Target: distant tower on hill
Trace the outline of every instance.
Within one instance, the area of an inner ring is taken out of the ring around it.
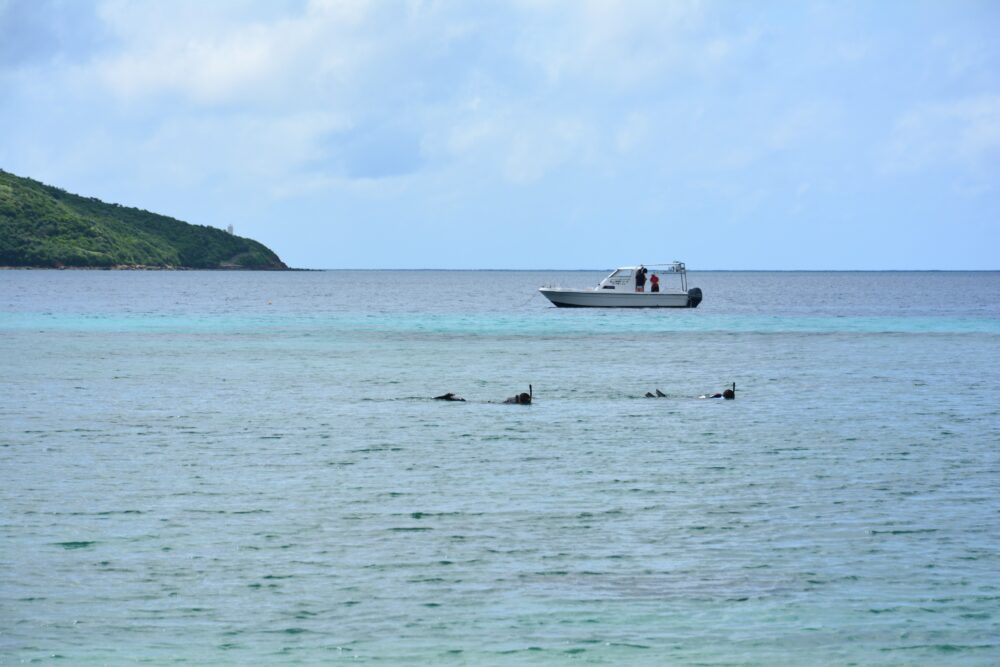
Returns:
[[[227,232],[231,235],[235,234],[234,233],[234,229],[232,224],[229,224],[227,228]]]

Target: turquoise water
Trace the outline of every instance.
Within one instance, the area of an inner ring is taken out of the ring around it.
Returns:
[[[602,272],[439,272],[173,273],[6,271],[0,282],[0,663],[141,664],[659,665],[1000,664],[1000,273],[692,273],[706,300],[696,311],[555,310],[534,289],[541,284],[594,285]],[[536,400],[530,407],[499,403],[532,383]],[[698,399],[736,381],[737,401]],[[465,404],[428,400],[449,390],[466,397]],[[667,398],[643,398],[658,387]]]

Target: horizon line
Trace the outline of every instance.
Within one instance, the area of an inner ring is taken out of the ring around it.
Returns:
[[[435,268],[431,267],[415,268],[371,268],[349,267],[321,268],[295,267],[290,270],[307,271],[394,271],[417,272],[444,271],[463,272],[539,272],[548,271],[571,272],[590,272],[615,270],[616,267],[563,269],[555,268],[537,268],[519,269],[497,268]],[[688,273],[715,272],[727,272],[750,273],[780,272],[851,273],[896,273],[919,272],[950,272],[979,273],[1000,272],[1000,268],[986,269],[941,269],[937,268],[925,269],[805,269],[688,269]]]

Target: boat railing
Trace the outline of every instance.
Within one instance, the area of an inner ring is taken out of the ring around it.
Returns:
[[[664,274],[675,274],[680,277],[681,291],[688,292],[686,269],[685,262],[674,261],[647,265],[648,268],[655,273]]]
[[[660,273],[686,273],[685,262],[668,262],[646,265],[647,267]]]

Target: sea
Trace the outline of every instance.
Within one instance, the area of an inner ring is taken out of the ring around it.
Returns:
[[[346,271],[259,272],[18,270],[0,272],[0,663],[83,665],[1000,665],[1000,272],[694,272],[688,278],[705,293],[698,309],[557,309],[536,291],[540,285],[594,286],[606,271]],[[701,399],[736,384],[736,400]],[[502,402],[531,388],[530,406]],[[433,400],[451,391],[465,402]]]

